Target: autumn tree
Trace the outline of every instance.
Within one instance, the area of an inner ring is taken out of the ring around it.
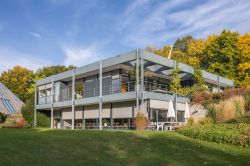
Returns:
[[[239,57],[239,52],[237,48],[237,46],[239,35],[237,32],[232,32],[225,30],[215,39],[215,40],[207,45],[204,51],[205,56],[202,59],[202,66],[210,72],[235,80],[235,76],[237,65],[237,60]]]
[[[27,100],[27,99],[29,96],[28,90],[31,86],[33,83],[33,71],[32,71],[20,66],[15,66],[13,68],[3,72],[0,77],[0,81],[6,86],[16,95],[23,101]]]
[[[247,34],[240,36],[239,41],[238,39],[237,47],[239,50],[240,54],[239,63],[237,67],[237,74],[238,78],[237,80],[239,83],[240,84],[244,86],[250,85],[250,35],[248,32]]]

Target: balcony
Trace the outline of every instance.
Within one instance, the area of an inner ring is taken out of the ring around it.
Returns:
[[[136,90],[136,82],[132,81],[130,82],[128,82],[116,85],[103,86],[102,91],[102,95],[109,95],[123,93],[131,92]],[[168,86],[164,84],[155,83],[146,81],[144,81],[144,90],[146,91],[159,93],[166,94],[171,94],[169,90],[168,92]],[[91,97],[99,96],[100,90],[99,92],[100,88],[98,87],[97,87],[90,89],[86,89],[82,91],[75,91],[75,99],[79,99]],[[72,100],[72,93],[71,88],[65,88],[60,90],[59,101],[65,101]]]

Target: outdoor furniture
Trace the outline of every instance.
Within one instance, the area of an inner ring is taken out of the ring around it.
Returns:
[[[164,128],[164,125],[160,124],[157,124],[157,130],[158,132],[160,128],[163,132]]]

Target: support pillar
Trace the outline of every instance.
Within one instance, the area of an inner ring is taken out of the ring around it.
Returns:
[[[138,111],[139,109],[139,50],[137,50],[136,53],[136,107]]]
[[[72,75],[72,122],[71,129],[74,129],[75,127],[75,71],[73,68]]]
[[[144,62],[142,50],[139,50],[140,56],[140,62],[141,76],[140,92],[141,103],[140,110],[145,111],[144,108],[144,94],[143,96],[144,88]]]
[[[54,77],[52,74],[51,80],[52,78],[51,82],[52,86],[51,84],[51,129],[55,128],[54,127],[54,111],[53,107],[54,97]]]
[[[100,84],[99,91],[99,130],[102,130],[102,61],[100,61],[100,65],[99,76],[99,82],[100,80],[99,86]]]
[[[177,89],[174,95],[174,102],[175,116],[175,120],[177,123],[177,104],[178,100],[177,102],[178,96],[178,94]],[[177,62],[175,59],[174,67],[176,70],[177,66]]]
[[[35,99],[34,112],[34,128],[38,127],[37,126],[37,108],[36,110],[37,102],[37,87],[35,83]]]
[[[82,129],[85,129],[85,122],[84,111],[84,107],[83,105],[82,112],[82,120],[83,118],[82,125]]]
[[[217,76],[217,84],[218,88],[217,86],[218,90],[218,94],[220,91],[220,78],[221,77]]]
[[[110,107],[110,125],[112,130],[114,128],[114,124],[113,113],[113,106],[111,102]]]

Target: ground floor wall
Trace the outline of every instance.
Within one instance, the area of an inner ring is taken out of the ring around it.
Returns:
[[[136,109],[136,100],[133,101],[128,101],[112,103],[104,103],[102,109],[102,125],[104,129],[134,129],[133,120],[139,110]],[[184,123],[185,121],[184,117],[186,104],[184,103],[176,103],[177,112],[175,118],[169,118],[168,115],[169,101],[151,100],[145,100],[144,109],[141,109],[145,114],[148,117],[150,125],[156,125],[162,122],[168,122],[172,121]],[[79,129],[99,129],[99,104],[94,105],[78,106],[75,107],[74,122],[74,128]],[[66,108],[60,108],[62,109],[54,108],[54,128],[71,128],[73,115],[71,106]],[[190,116],[196,116],[203,117],[206,115],[202,111],[196,112],[197,108],[192,106],[190,109]]]

